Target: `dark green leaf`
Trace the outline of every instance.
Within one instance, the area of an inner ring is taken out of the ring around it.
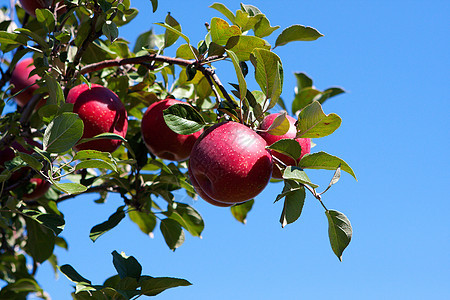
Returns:
[[[53,77],[49,75],[47,75],[43,78],[45,78],[45,82],[47,86],[47,89],[49,93],[49,97],[47,101],[47,104],[55,104],[59,106],[61,106],[65,101],[63,91],[60,85],[57,80]]]
[[[134,278],[137,280],[139,280],[142,271],[142,267],[138,261],[132,256],[127,256],[122,252],[120,255],[117,251],[113,251],[112,253],[113,257],[113,262],[114,266],[118,273],[121,279],[128,277]]]
[[[337,87],[333,87],[325,90],[319,98],[316,100],[322,104],[327,100],[340,94],[345,93],[345,92],[346,91],[341,88]]]
[[[172,205],[173,210],[171,212],[167,217],[176,221],[190,233],[194,236],[200,237],[202,232],[204,228],[204,222],[200,214],[192,207],[186,204],[175,202]]]
[[[67,113],[67,112],[57,117],[49,124],[44,133],[43,146],[45,151],[52,153],[62,153],[67,151],[72,148],[81,137],[82,137],[84,128],[83,121],[79,118],[77,114],[73,113]]]
[[[300,217],[303,207],[306,195],[304,187],[300,186],[297,182],[293,182],[286,179],[285,186],[285,190],[288,185],[289,192],[285,193],[285,199],[282,213],[280,219],[281,226],[284,228],[287,224],[290,224],[294,222]]]
[[[63,230],[65,225],[65,221],[63,217],[59,215],[55,214],[43,213],[39,211],[33,210],[24,210],[23,213],[37,222],[42,225],[53,231],[55,235],[59,235],[62,231]]]
[[[184,243],[185,237],[184,232],[180,224],[176,221],[168,218],[166,219],[161,220],[160,225],[160,229],[168,246],[171,250],[174,250],[179,247]]]
[[[25,218],[28,236],[27,237],[25,249],[26,251],[37,263],[41,263],[48,259],[52,255],[55,244],[55,236],[53,232],[49,229],[41,225],[36,221],[30,218]]]
[[[119,32],[117,26],[114,22],[110,20],[106,20],[102,27],[102,31],[104,35],[108,38],[111,43],[112,43],[118,38],[119,34]]]
[[[42,289],[34,279],[24,278],[20,278],[22,279],[19,279],[15,282],[11,283],[6,286],[2,288],[2,293],[11,292],[13,292],[17,294],[19,293],[28,292],[26,293],[33,292],[42,292]],[[0,297],[1,299],[1,294]]]
[[[64,265],[59,267],[59,269],[67,278],[73,282],[78,283],[82,283],[88,285],[92,284],[91,283],[91,281],[90,281],[79,274],[71,265],[67,264]]]
[[[183,279],[166,277],[157,277],[155,278],[148,278],[144,280],[140,283],[141,287],[141,291],[143,295],[150,296],[154,296],[159,294],[167,289],[182,286],[186,286],[193,285],[188,281]]]
[[[206,123],[200,113],[196,111],[193,107],[187,104],[182,104],[180,103],[172,105],[163,111],[164,119],[168,127],[176,133],[186,135],[194,133],[200,130],[205,127]]]
[[[156,11],[158,7],[158,0],[150,0],[152,4],[153,13],[156,12]]]
[[[230,26],[225,20],[215,17],[211,20],[210,28],[210,32],[212,41],[213,42],[219,45],[225,45],[230,37],[234,36],[238,36],[242,35],[242,33],[238,26],[234,25]]]
[[[317,98],[318,98],[323,94],[320,91],[312,87],[305,87],[296,93],[292,105],[292,111],[295,113],[310,104]]]
[[[121,220],[125,217],[124,206],[120,206],[115,213],[114,213],[110,216],[108,220],[95,226],[91,229],[89,237],[94,242],[102,235],[108,231],[112,229],[119,224]]]
[[[106,133],[99,134],[91,138],[85,138],[80,141],[79,140],[79,144],[90,141],[95,140],[102,139],[121,140],[121,141],[126,143],[127,141],[125,138],[118,134],[106,132]]]
[[[345,249],[349,244],[351,240],[352,236],[352,228],[349,220],[343,213],[333,210],[329,210],[325,212],[328,220],[329,225],[328,232],[331,246],[333,251],[339,259],[342,262],[342,254]]]
[[[297,137],[310,138],[318,138],[330,135],[341,125],[341,118],[336,114],[332,113],[328,115],[325,115],[319,102],[313,101],[314,102],[307,106],[302,110],[298,116],[297,129]]]
[[[230,208],[232,214],[236,220],[246,225],[246,221],[248,213],[252,208],[254,203],[254,198],[250,200],[240,204],[234,205]]]
[[[179,30],[173,27],[168,24],[164,23],[153,23],[155,24],[163,27],[167,29],[171,32],[175,34],[176,34],[181,37],[189,44],[190,44],[190,42],[189,38],[185,35]]]
[[[18,152],[18,153],[20,157],[26,164],[32,168],[37,171],[40,171],[43,167],[42,163],[38,161],[35,157],[29,154],[21,152]]]
[[[283,30],[283,31],[277,38],[275,45],[275,47],[284,45],[290,42],[297,41],[312,41],[317,39],[323,35],[314,28],[301,25],[293,25]]]
[[[284,169],[283,178],[286,179],[291,180],[299,182],[303,184],[307,184],[313,188],[317,188],[319,186],[317,185],[312,183],[308,177],[306,173],[301,168],[293,166],[287,166],[285,170]]]
[[[298,91],[299,91],[305,88],[314,86],[313,85],[313,82],[311,78],[307,75],[304,73],[294,73],[295,76],[297,80],[297,87]]]
[[[290,157],[295,160],[296,160],[300,157],[301,153],[301,147],[299,143],[296,140],[292,139],[282,139],[278,141],[267,147],[267,148],[272,150],[286,155]]]
[[[308,154],[302,157],[299,163],[299,167],[304,168],[311,169],[315,169],[336,170],[340,166],[341,169],[351,175],[356,179],[355,174],[350,166],[343,160],[337,157],[324,152],[318,152],[316,153]]]
[[[45,41],[45,38],[41,36],[37,33],[28,29],[24,28],[18,28],[14,30],[21,33],[20,34],[23,36],[27,36],[29,37],[42,47],[45,51],[46,50],[49,48],[49,44]]]

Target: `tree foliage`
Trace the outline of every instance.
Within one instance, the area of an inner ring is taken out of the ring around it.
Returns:
[[[15,149],[11,157],[4,156],[0,168],[0,239],[0,279],[5,282],[0,294],[1,299],[24,299],[30,292],[46,299],[46,295],[33,276],[41,263],[48,261],[75,284],[74,299],[134,299],[143,295],[154,296],[169,288],[190,285],[185,279],[141,275],[142,267],[134,257],[113,251],[113,263],[118,273],[100,285],[93,284],[69,265],[57,266],[55,247],[67,248],[68,241],[63,238],[65,219],[57,204],[87,193],[97,193],[101,204],[111,192],[120,195],[124,201],[107,220],[101,220],[92,228],[89,236],[93,242],[121,223],[127,217],[147,235],[159,229],[168,247],[173,251],[184,243],[186,232],[200,238],[205,225],[200,213],[193,206],[180,202],[175,196],[180,189],[197,200],[197,194],[188,175],[188,161],[169,161],[158,158],[146,148],[141,133],[141,122],[145,109],[156,101],[167,98],[185,99],[190,105],[175,104],[164,111],[164,122],[176,133],[185,135],[194,133],[226,120],[239,122],[256,131],[264,117],[276,109],[288,110],[281,96],[284,78],[283,62],[274,49],[296,41],[314,41],[324,35],[310,26],[294,25],[284,29],[271,25],[267,15],[254,6],[243,4],[234,12],[221,3],[211,4],[219,15],[208,21],[207,33],[202,41],[193,41],[182,32],[182,21],[169,14],[164,21],[154,23],[156,28],[139,35],[132,50],[120,34],[120,27],[132,21],[139,12],[127,1],[99,0],[63,0],[29,14],[18,4],[14,7],[2,9],[0,13],[0,54],[2,58],[0,88],[0,113],[5,109],[5,103],[26,92],[32,85],[15,92],[11,77],[16,65],[25,57],[33,57],[34,73],[38,75],[37,88],[27,104],[13,112],[3,113],[0,120],[0,150]],[[340,259],[351,238],[352,230],[349,219],[341,212],[326,209],[321,196],[339,179],[341,169],[356,178],[352,169],[344,160],[324,152],[308,154],[300,159],[301,147],[292,139],[284,139],[267,148],[286,155],[299,162],[294,166],[277,165],[282,171],[282,179],[284,186],[274,201],[284,201],[279,223],[284,227],[300,218],[307,190],[324,207],[329,226],[330,247]],[[121,140],[122,146],[112,153],[89,149],[76,151],[76,147],[87,140],[82,138],[85,125],[66,98],[70,89],[82,83],[90,85],[95,83],[108,88],[118,95],[128,114],[128,129],[125,137],[112,133],[102,133],[88,140]],[[335,87],[320,91],[314,88],[312,79],[303,73],[296,73],[297,85],[291,109],[292,114],[298,116],[296,125],[297,137],[320,138],[332,134],[341,125],[341,118],[335,113],[326,114],[322,107],[325,101],[345,91]],[[224,60],[235,66],[236,78],[231,90],[223,85],[213,64]],[[305,169],[335,170],[329,186],[321,193],[316,190],[319,185],[310,181]],[[39,177],[52,186],[45,194],[30,201],[25,198],[35,186],[30,186],[30,178]],[[237,221],[244,223],[257,199],[228,207]],[[282,114],[268,131],[274,135],[283,135],[287,130],[286,114]],[[176,57],[164,56],[165,50],[178,42]],[[254,80],[261,89],[249,91],[247,80]],[[15,10],[17,22],[8,19],[8,9]],[[275,45],[271,45],[265,38],[276,35]],[[159,1],[153,0],[149,4],[155,12]],[[35,146],[30,140],[39,142],[43,147]]]

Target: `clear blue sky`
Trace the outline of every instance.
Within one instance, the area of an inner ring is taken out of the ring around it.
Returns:
[[[293,72],[305,72],[311,76],[319,90],[339,85],[349,92],[329,101],[324,107],[326,113],[335,112],[343,118],[342,126],[331,136],[316,140],[317,145],[312,151],[325,151],[343,158],[353,167],[359,181],[346,174],[323,198],[327,206],[345,213],[353,224],[354,236],[340,263],[333,253],[327,237],[327,221],[322,207],[309,195],[299,221],[282,229],[278,222],[283,203],[272,203],[283,186],[274,183],[259,196],[245,226],[234,220],[228,209],[218,208],[199,201],[192,205],[203,215],[206,225],[202,240],[188,235],[185,244],[174,252],[168,249],[157,230],[153,239],[148,238],[128,219],[92,244],[88,236],[91,227],[107,219],[122,202],[112,196],[105,205],[93,204],[94,196],[81,197],[62,203],[60,209],[65,213],[67,225],[62,235],[69,241],[70,251],[58,250],[59,264],[72,264],[83,276],[98,284],[114,273],[111,252],[115,250],[134,256],[141,262],[144,274],[185,278],[192,282],[194,286],[172,289],[161,294],[158,299],[405,299],[450,299],[450,218],[448,160],[450,98],[448,93],[450,61],[449,56],[450,41],[449,1],[256,1],[245,3],[255,5],[267,15],[273,25],[280,25],[281,29],[295,23],[315,27],[325,36],[314,42],[297,42],[275,49],[283,61],[285,76],[283,98],[291,104],[295,82]],[[183,30],[195,43],[205,36],[204,23],[220,13],[207,7],[213,2],[201,1],[162,1],[156,14],[151,13],[150,1],[131,1],[141,12],[131,26],[121,29],[120,34],[133,44],[138,34],[153,27],[160,34],[164,30],[151,23],[163,21],[168,10],[181,24]],[[54,282],[51,267],[46,262],[39,271],[38,280],[55,299],[70,299],[71,283],[63,276]],[[223,82],[236,82],[232,68],[220,64],[217,71]],[[328,184],[332,172],[309,171],[310,177],[323,186]],[[239,8],[239,1],[223,1],[233,12]],[[268,40],[273,44],[276,35]],[[180,192],[178,200],[184,201]]]

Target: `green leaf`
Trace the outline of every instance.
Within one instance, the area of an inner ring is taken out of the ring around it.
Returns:
[[[311,78],[307,75],[304,73],[294,73],[295,76],[297,80],[297,87],[298,91],[308,87],[312,87],[313,86],[313,82]]]
[[[322,95],[322,92],[321,92],[316,89],[312,87],[305,87],[295,94],[295,97],[292,104],[292,111],[295,113],[313,102],[314,100]]]
[[[215,9],[221,13],[231,21],[231,23],[235,24],[235,16],[232,11],[227,8],[224,4],[220,3],[214,3],[210,6],[208,7]]]
[[[43,146],[45,151],[52,153],[62,153],[67,151],[71,149],[83,135],[84,126],[82,121],[77,114],[73,113],[67,113],[67,112],[57,117],[49,124],[44,133]]]
[[[104,35],[108,38],[111,43],[112,43],[117,39],[119,35],[119,31],[117,26],[114,22],[110,20],[106,20],[102,27],[102,31]]]
[[[333,133],[336,129],[340,127],[341,123],[341,118],[336,114],[332,113],[328,115],[325,115],[319,102],[315,101],[306,107],[300,112],[298,116],[297,129],[298,132],[296,137],[311,138],[318,138],[327,136]]]
[[[303,156],[299,163],[299,167],[307,169],[315,169],[336,170],[340,166],[341,169],[351,175],[356,179],[357,179],[351,167],[343,160],[337,157],[324,152],[316,152],[318,153],[307,154]]]
[[[297,41],[313,41],[323,36],[323,35],[314,28],[301,25],[292,25],[291,27],[285,28],[281,34],[277,38],[275,45],[275,47],[284,45],[290,42]]]
[[[179,37],[179,34],[170,30],[165,30],[164,48],[166,48],[172,45],[176,42]],[[172,17],[170,13],[168,13],[165,20],[165,23],[180,32],[181,32],[181,25]]]
[[[230,50],[226,50],[227,54],[232,60],[239,83],[239,87],[240,99],[243,100],[245,99],[247,92],[247,85],[244,76],[240,67],[238,58],[234,52]]]
[[[43,78],[45,78],[45,82],[49,93],[49,97],[47,101],[47,104],[55,104],[59,106],[61,106],[65,101],[63,91],[60,85],[56,79],[48,74]]]
[[[319,103],[323,104],[324,102],[330,98],[334,97],[345,92],[346,91],[341,88],[337,87],[331,87],[333,88],[329,88],[324,91],[321,96],[316,99]]]
[[[73,282],[78,283],[89,285],[91,284],[91,281],[85,278],[78,273],[71,265],[67,264],[64,265],[59,267],[59,269],[67,278]]]
[[[167,218],[160,221],[160,228],[161,232],[164,237],[166,243],[170,249],[175,251],[175,249],[179,247],[184,243],[185,237],[184,232],[180,224],[176,221],[172,219]]]
[[[270,22],[266,16],[263,16],[260,21],[256,24],[255,25],[253,29],[255,34],[255,36],[262,38],[270,35],[276,30],[279,28],[280,28],[280,26],[276,26],[272,27],[270,24]]]
[[[131,220],[138,225],[142,232],[143,232],[148,235],[150,235],[154,230],[156,226],[156,218],[154,214],[141,212],[134,210],[128,211],[128,215]]]
[[[108,231],[112,229],[119,224],[121,220],[125,217],[124,206],[120,206],[115,213],[112,214],[108,219],[108,220],[95,226],[91,229],[89,237],[94,242],[102,235]]]
[[[79,141],[78,144],[81,144],[89,141],[103,139],[117,140],[121,140],[122,142],[127,143],[127,140],[119,134],[106,132],[106,133],[99,134],[91,138],[85,138]]]
[[[26,218],[25,221],[28,235],[27,236],[25,250],[37,263],[41,263],[48,259],[52,255],[55,244],[55,236],[53,232],[49,229],[41,225],[37,222],[30,218]]]
[[[24,293],[40,292],[44,291],[42,289],[34,279],[25,278],[21,278],[14,282],[9,284],[1,289],[1,293],[3,293],[12,292],[17,294]],[[21,299],[23,298],[18,297],[17,299]],[[0,298],[2,298],[2,296],[0,293]]]
[[[20,34],[23,36],[26,36],[30,38],[40,45],[44,51],[48,50],[49,46],[49,44],[44,40],[46,39],[42,37],[38,34],[28,29],[24,28],[18,28],[14,30],[21,33]]]
[[[246,225],[246,221],[248,213],[252,208],[254,203],[254,198],[250,200],[243,203],[234,205],[230,207],[231,212],[235,219],[240,222]]]
[[[20,157],[26,164],[32,168],[37,171],[39,171],[43,168],[43,164],[40,162],[33,156],[29,154],[21,152],[18,152],[18,153]]]
[[[242,10],[237,10],[234,24],[238,25],[240,27],[242,32],[245,32],[249,30],[254,28],[257,23],[261,20],[264,15],[262,14],[251,15],[247,12]]]
[[[188,44],[183,44],[177,49],[176,53],[176,57],[182,58],[185,59],[196,59],[196,57],[200,57],[200,54],[196,48]],[[196,56],[194,56],[194,53],[195,53]]]
[[[13,49],[20,46],[21,45],[26,46],[29,39],[28,37],[14,33],[9,33],[4,31],[0,31],[0,42],[2,49],[7,45],[13,45],[14,47]]]
[[[352,228],[349,220],[343,213],[333,210],[329,210],[325,212],[327,217],[329,226],[328,228],[328,232],[331,246],[333,251],[341,262],[343,252],[350,242],[352,237]]]
[[[188,281],[183,279],[166,277],[157,277],[155,278],[148,278],[144,280],[140,283],[141,287],[141,293],[147,296],[154,296],[170,288],[182,286],[186,286],[193,285]]]
[[[48,173],[50,182],[52,183],[55,188],[65,193],[70,195],[73,194],[77,194],[85,192],[87,189],[84,185],[77,183],[68,182],[62,183],[56,182],[52,177],[51,170],[49,170]]]
[[[36,15],[37,21],[43,25],[48,29],[48,32],[52,32],[54,30],[56,21],[55,18],[55,17],[51,11],[47,9],[38,9],[35,11]]]
[[[158,7],[158,0],[150,0],[152,4],[153,13],[156,12],[156,11]]]
[[[142,267],[138,261],[132,256],[127,256],[122,252],[120,255],[117,251],[113,251],[112,253],[113,257],[113,264],[119,275],[121,279],[128,277],[134,278],[138,281],[140,277],[142,272]]]
[[[219,45],[225,45],[231,36],[238,36],[242,35],[242,33],[239,27],[235,25],[230,26],[226,21],[220,18],[214,17],[211,21],[210,27],[210,31],[212,42],[213,42]]]
[[[305,172],[301,168],[293,166],[287,166],[283,173],[283,179],[293,180],[294,181],[311,186],[312,188],[316,188],[319,186],[317,185],[312,183]]]
[[[253,50],[258,48],[265,49],[269,50],[271,48],[270,44],[266,41],[258,37],[241,35],[242,36],[233,36],[229,38],[226,44],[226,49],[233,51],[236,55],[239,61],[246,61],[250,60],[250,56]]]
[[[98,159],[102,160],[106,162],[112,162],[112,155],[108,152],[103,152],[95,150],[82,150],[77,152],[73,158],[73,160],[81,160],[94,159]]]
[[[28,217],[29,217],[35,221],[51,230],[56,234],[54,235],[59,235],[63,230],[65,225],[65,221],[63,217],[59,215],[55,214],[43,213],[39,211],[33,210],[24,210],[23,213]]]
[[[201,237],[201,234],[204,228],[204,222],[200,214],[192,207],[186,204],[175,202],[172,205],[173,211],[167,216],[171,219],[176,221],[190,233],[194,236]]]
[[[268,133],[272,135],[279,136],[286,134],[289,130],[290,126],[290,123],[286,116],[286,112],[283,112],[278,115],[274,120],[267,130],[267,134]]]
[[[153,23],[155,24],[163,27],[167,29],[173,33],[176,34],[181,37],[189,44],[190,44],[190,41],[188,37],[182,33],[181,32],[181,31],[173,27],[168,24],[162,23],[158,22],[160,23]]]
[[[193,107],[187,104],[182,104],[180,103],[172,105],[163,111],[164,119],[168,127],[176,133],[186,135],[194,133],[200,130],[205,127],[206,123],[200,113],[196,111]]]
[[[305,189],[296,182],[293,182],[289,180],[285,180],[285,187],[283,191],[288,190],[290,191],[285,195],[285,199],[282,213],[280,218],[280,222],[283,229],[287,224],[290,224],[296,221],[300,217],[303,207],[306,196]]]
[[[296,140],[292,139],[282,139],[278,141],[269,146],[267,146],[267,148],[272,150],[286,155],[290,157],[295,160],[297,160],[301,155],[301,145]]]
[[[106,169],[111,170],[117,173],[118,173],[118,169],[117,169],[116,165],[113,164],[105,161],[97,160],[87,160],[81,162],[76,165],[75,170],[85,169],[89,168]]]
[[[255,79],[259,85],[262,91],[267,98],[272,98],[273,101],[271,101],[267,109],[270,109],[276,105],[277,100],[281,93],[282,86],[283,80],[283,72],[282,68],[281,59],[274,53],[268,50],[262,49],[255,49],[252,53],[250,59],[252,63],[255,68]]]

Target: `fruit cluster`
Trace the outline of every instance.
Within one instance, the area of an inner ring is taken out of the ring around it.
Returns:
[[[281,169],[285,166],[296,165],[302,156],[310,152],[311,142],[309,138],[295,138],[297,132],[294,117],[286,116],[290,128],[282,135],[274,135],[267,132],[279,114],[270,114],[265,117],[256,131],[238,122],[229,121],[216,124],[208,129],[185,135],[176,133],[169,128],[164,120],[163,111],[174,104],[191,105],[182,101],[169,98],[155,102],[149,106],[142,118],[141,127],[142,138],[149,151],[159,158],[174,161],[183,161],[189,159],[188,168],[189,178],[197,193],[207,202],[217,206],[226,207],[245,202],[253,198],[263,191],[271,178],[282,179]],[[82,119],[84,126],[83,139],[87,139],[103,133],[113,133],[125,138],[128,125],[127,111],[118,96],[107,88],[97,84],[82,84],[71,88],[65,102],[73,104],[73,111]],[[11,81],[15,86],[12,93],[17,94],[15,98],[18,105],[25,106],[37,88],[36,80],[40,79],[37,75],[29,76],[34,67],[32,57],[19,62],[13,72]],[[282,139],[293,139],[298,142],[302,149],[300,158],[296,162],[288,156],[265,148]],[[96,139],[74,145],[75,150],[94,150],[113,153],[123,141],[113,139]],[[9,155],[1,155],[8,160],[14,158],[14,151],[7,149]],[[45,187],[50,187],[47,182],[39,178]],[[15,145],[11,146],[19,151],[24,150]],[[31,182],[39,184],[34,177]],[[42,196],[42,192],[31,194]]]

